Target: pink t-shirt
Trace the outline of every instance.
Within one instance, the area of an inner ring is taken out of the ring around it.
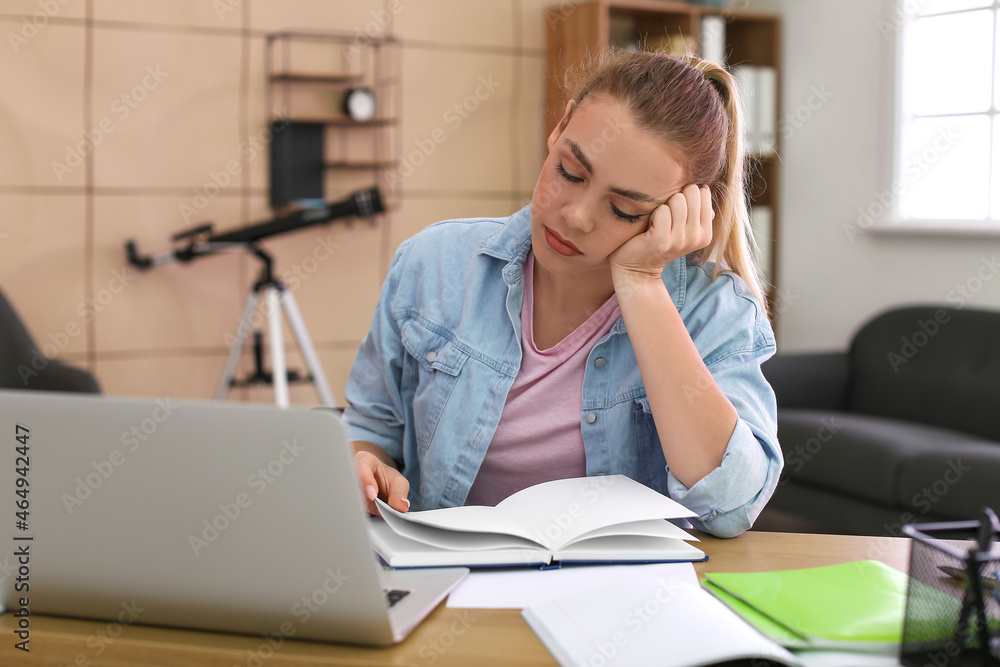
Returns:
[[[533,253],[529,252],[524,269],[525,290],[521,315],[522,333],[522,360],[519,372],[508,394],[498,426],[466,500],[467,505],[493,505],[519,490],[545,481],[586,475],[586,458],[581,428],[582,389],[587,358],[594,345],[609,331],[621,314],[615,294],[583,324],[552,348],[541,351],[535,346],[533,338]]]

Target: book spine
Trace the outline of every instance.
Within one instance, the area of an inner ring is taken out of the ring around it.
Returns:
[[[746,65],[733,66],[732,73],[736,81],[744,109],[745,131],[745,139],[748,154],[757,155],[759,147],[759,125],[757,103],[755,96],[757,85],[757,67]]]
[[[756,75],[756,86],[755,97],[757,105],[758,139],[759,137],[758,153],[762,155],[772,155],[776,149],[777,82],[777,70],[772,67],[758,67]]]
[[[725,64],[726,23],[722,16],[703,16],[701,20],[700,33],[701,57],[721,65]]]

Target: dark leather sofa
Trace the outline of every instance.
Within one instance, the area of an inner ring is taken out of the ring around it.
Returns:
[[[765,512],[779,513],[849,534],[900,536],[902,524],[978,518],[983,507],[1000,510],[1000,312],[929,305],[897,308],[878,315],[860,327],[846,352],[775,355],[761,367],[776,393],[778,408],[778,437],[785,456],[785,466],[780,483]]]
[[[12,305],[0,290],[0,388],[100,393],[102,388],[96,378],[86,370],[46,357],[38,347]]]

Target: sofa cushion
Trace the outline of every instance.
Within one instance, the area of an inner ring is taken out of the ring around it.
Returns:
[[[992,446],[981,438],[949,430],[881,417],[812,410],[781,408],[778,413],[778,436],[785,458],[783,475],[799,484],[813,484],[892,507],[910,508],[913,495],[927,482],[932,484],[946,473],[949,458],[962,458],[962,462],[985,459],[984,447],[993,447],[1000,459],[1000,442]],[[966,470],[963,479],[971,480],[980,478]],[[906,484],[901,484],[901,475],[907,471]],[[979,458],[972,459],[971,452],[979,452]]]
[[[854,336],[849,353],[852,377],[848,400],[848,411],[883,416],[975,434],[994,441],[1000,441],[1000,420],[995,417],[1000,394],[1000,312],[927,306],[895,309],[873,318]]]
[[[928,513],[953,519],[978,519],[982,508],[989,507],[1000,512],[1000,443],[976,442],[950,442],[948,447],[935,451],[922,451],[914,453],[904,461],[898,479],[899,502],[906,507],[915,507],[920,513]]]

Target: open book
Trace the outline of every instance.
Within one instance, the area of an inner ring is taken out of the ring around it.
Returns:
[[[640,577],[584,590],[567,596],[533,604],[523,610],[522,616],[562,667],[580,667],[592,665],[615,665],[619,667],[642,667],[667,664],[677,667],[700,667],[723,664],[780,665],[787,667],[896,667],[899,663],[897,651],[790,650],[757,630],[710,593],[691,583],[662,577]]]
[[[619,475],[554,480],[526,488],[505,499],[495,507],[469,506],[400,513],[378,500],[381,518],[371,518],[368,532],[375,550],[389,567],[548,565],[570,562],[659,562],[707,560],[705,553],[686,542],[698,540],[666,519],[685,519],[696,515],[676,502],[630,478]]]
[[[522,612],[523,618],[562,667],[574,667],[592,665],[617,665],[621,667],[643,667],[647,665],[672,665],[678,667],[698,667],[740,660],[752,660],[751,664],[776,664],[791,667],[801,667],[801,663],[787,650],[766,638],[729,611],[726,606],[696,585],[671,579],[650,580],[641,578],[584,591],[566,597],[531,605]]]

